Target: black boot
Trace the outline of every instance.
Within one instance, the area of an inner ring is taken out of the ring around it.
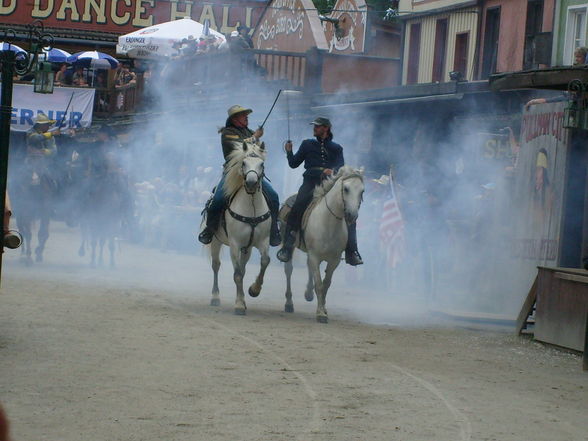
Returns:
[[[270,240],[270,246],[275,247],[275,246],[279,246],[281,243],[281,239],[278,222],[277,216],[272,215],[271,219]]]
[[[278,252],[277,257],[280,261],[285,263],[291,260],[294,248],[296,237],[295,232],[290,229],[292,228],[287,227],[284,239],[284,243],[282,247]]]
[[[355,223],[348,226],[348,239],[347,246],[345,252],[345,262],[351,266],[355,266],[363,264],[363,261],[358,251],[357,240],[356,227]]]
[[[219,223],[220,217],[220,213],[214,213],[210,211],[207,213],[206,226],[204,230],[199,234],[198,239],[201,243],[206,245],[211,243]]]

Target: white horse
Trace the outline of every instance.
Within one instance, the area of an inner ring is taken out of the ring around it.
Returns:
[[[309,301],[313,299],[312,290],[313,283],[317,299],[316,320],[321,323],[328,323],[328,317],[326,307],[326,295],[331,283],[333,273],[341,261],[341,256],[346,247],[348,235],[347,226],[356,222],[364,191],[364,187],[362,171],[345,166],[332,178],[328,179],[315,189],[313,202],[311,204],[302,239],[298,238],[297,247],[307,253],[307,259],[309,278],[305,298]],[[292,293],[290,287],[290,282],[293,269],[292,259],[285,266],[287,284],[285,312],[293,312]],[[327,264],[324,279],[320,274],[320,265],[324,260]]]
[[[211,302],[212,307],[220,305],[218,282],[218,273],[220,266],[220,251],[223,244],[229,246],[234,270],[234,280],[236,288],[235,314],[244,315],[246,311],[243,288],[243,280],[245,273],[246,265],[250,258],[253,247],[257,248],[261,255],[261,264],[260,271],[255,281],[249,288],[248,292],[253,297],[257,297],[261,290],[266,269],[270,261],[269,252],[269,240],[271,220],[269,208],[262,192],[262,181],[264,174],[265,146],[244,142],[241,149],[235,150],[229,157],[223,190],[230,203],[224,214],[225,226],[220,225],[210,245],[214,278]]]

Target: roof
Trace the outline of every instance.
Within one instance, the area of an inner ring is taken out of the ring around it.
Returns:
[[[558,66],[550,68],[503,73],[491,75],[489,79],[490,89],[494,91],[499,91],[523,89],[542,89],[567,90],[569,82],[573,80],[580,80],[585,83],[588,83],[588,65],[580,66]]]

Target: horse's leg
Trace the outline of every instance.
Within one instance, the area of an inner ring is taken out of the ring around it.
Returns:
[[[96,249],[98,240],[95,234],[91,233],[91,260],[90,264],[92,268],[96,268]]]
[[[18,217],[17,218],[17,227],[23,237],[24,245],[21,250],[22,257],[26,265],[30,265],[34,262],[31,257],[32,225],[32,221],[26,221]]]
[[[110,268],[113,269],[115,268],[115,238],[112,234],[108,240],[109,244],[110,264]]]
[[[270,262],[269,251],[269,246],[265,246],[264,248],[260,250],[261,255],[260,266],[260,271],[256,278],[255,282],[250,286],[248,292],[251,297],[257,297],[260,293],[263,285],[264,277],[267,268]]]
[[[294,308],[292,298],[291,281],[291,277],[293,272],[293,268],[292,259],[284,264],[284,269],[286,276],[286,284],[287,284],[285,296],[286,298],[285,308],[285,312],[294,312]]]
[[[87,238],[87,230],[85,226],[81,221],[80,223],[81,243],[78,251],[78,255],[81,257],[85,257],[85,250]]]
[[[325,301],[322,282],[320,272],[320,260],[316,257],[309,251],[308,254],[308,260],[307,260],[309,271],[312,276],[314,283],[314,287],[317,298],[317,305],[316,318],[318,322],[323,323],[327,323],[328,319],[327,314],[325,308]]]
[[[214,237],[210,247],[211,258],[213,273],[213,280],[212,297],[210,303],[211,306],[220,306],[220,299],[218,283],[218,273],[221,265],[220,256],[220,251],[223,244]]]
[[[105,242],[106,242],[106,239],[103,235],[99,240],[99,244],[100,248],[99,249],[98,262],[98,266],[102,267],[104,264],[103,254]]]
[[[231,244],[231,258],[234,269],[234,280],[236,287],[236,297],[234,313],[238,315],[246,315],[246,306],[244,298],[243,284],[243,280],[245,273],[245,265],[249,257],[250,251],[247,254],[241,253],[240,248],[237,244]]]
[[[316,318],[321,322],[327,323],[328,319],[326,305],[326,299],[327,293],[331,284],[333,274],[335,270],[338,266],[341,261],[340,257],[335,259],[328,261],[325,271],[325,275],[322,281],[322,286],[321,290],[322,294],[322,314],[324,314],[324,320]]]
[[[35,250],[36,258],[36,262],[43,262],[43,253],[45,245],[49,235],[49,226],[50,218],[48,215],[41,217],[39,226],[38,237],[38,245]]]
[[[304,295],[306,300],[310,302],[313,301],[314,297],[314,287],[312,274],[309,267],[307,267],[308,273],[308,278],[307,283],[306,290]]]

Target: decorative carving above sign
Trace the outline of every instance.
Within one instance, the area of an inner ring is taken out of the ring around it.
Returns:
[[[331,22],[324,22],[324,28],[329,47],[329,52],[340,53],[363,53],[365,49],[365,42],[367,15],[367,6],[364,0],[339,0],[328,17],[339,21],[336,24]]]
[[[322,27],[315,7],[310,0],[275,0],[266,8],[253,36],[254,45],[258,49],[264,49],[297,52],[304,52],[312,47],[323,49],[328,48]]]

